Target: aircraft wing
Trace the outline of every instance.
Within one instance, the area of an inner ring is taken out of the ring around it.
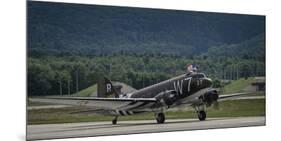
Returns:
[[[155,98],[104,98],[86,97],[42,97],[38,98],[30,98],[30,101],[39,102],[49,103],[56,104],[68,105],[77,106],[81,106],[97,108],[101,108],[107,110],[124,110],[141,108],[145,108],[149,106],[150,105],[151,106],[157,102]]]
[[[218,101],[222,101],[229,100],[242,97],[243,96],[245,96],[251,93],[249,92],[244,92],[240,93],[236,93],[230,94],[219,95],[219,97]]]

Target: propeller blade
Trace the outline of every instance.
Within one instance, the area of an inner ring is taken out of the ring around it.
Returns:
[[[217,101],[215,101],[213,105],[214,109],[219,110],[220,109],[219,102]]]

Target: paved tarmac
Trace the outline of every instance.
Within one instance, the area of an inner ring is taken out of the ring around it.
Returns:
[[[207,118],[206,121],[200,121],[197,119],[167,119],[164,124],[157,124],[155,120],[149,120],[127,121],[119,121],[116,125],[112,125],[111,121],[103,122],[87,122],[77,123],[55,124],[29,125],[27,127],[27,140],[44,139],[60,138],[73,137],[85,137],[90,136],[113,135],[127,134],[138,133],[148,133],[170,131],[193,130],[203,129],[222,128],[234,127],[247,126],[258,126],[265,125],[265,117],[239,117],[237,118]]]

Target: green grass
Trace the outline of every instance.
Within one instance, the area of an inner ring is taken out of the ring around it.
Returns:
[[[40,102],[33,102],[29,101],[27,102],[28,106],[40,106],[51,105],[55,105],[53,104]]]
[[[265,99],[252,99],[250,100],[233,100],[221,102],[219,110],[213,109],[215,108],[211,108],[207,111],[209,112],[208,115],[212,117],[229,117],[248,116],[265,116]]]
[[[70,96],[79,97],[89,97],[93,92],[97,91],[97,84],[95,84],[91,86],[80,91],[79,92],[72,95]],[[50,105],[54,105],[49,103],[36,102],[32,102],[28,100],[27,102],[28,106],[39,106]]]
[[[87,110],[86,108],[76,107],[71,107],[67,108],[50,109],[30,110],[28,112],[28,124],[43,124],[58,123],[81,122],[104,121],[112,122],[113,116],[105,116],[92,113],[88,114],[77,113],[73,114],[73,113],[81,110]],[[233,100],[225,101],[220,103],[220,109],[217,110],[212,107],[207,108],[207,117],[230,117],[253,116],[265,116],[265,99],[253,99],[251,100]],[[177,111],[167,111],[165,114],[167,119],[190,118],[198,118],[193,110],[182,111],[181,109]],[[124,120],[150,120],[154,119],[154,113],[144,113],[136,115],[128,116],[122,116],[117,119],[121,121]]]
[[[251,83],[255,81],[254,77],[250,77],[246,80],[243,78],[241,78],[237,80],[233,81],[229,84],[224,87],[224,94],[235,93],[244,91],[243,90],[243,89],[250,85],[251,85]]]
[[[97,84],[95,84],[91,86],[76,93],[71,96],[85,97],[90,96],[93,92],[97,91]]]

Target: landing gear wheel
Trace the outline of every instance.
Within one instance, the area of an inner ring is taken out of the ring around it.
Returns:
[[[113,125],[117,124],[117,120],[115,119],[113,119],[112,122]]]
[[[159,115],[158,113],[156,119],[158,124],[164,123],[165,121],[165,115],[163,113],[159,113]]]
[[[112,121],[113,126],[114,125],[117,124],[117,117],[115,117]]]
[[[200,121],[204,121],[206,118],[206,112],[204,111],[199,111],[198,113],[198,117]]]

